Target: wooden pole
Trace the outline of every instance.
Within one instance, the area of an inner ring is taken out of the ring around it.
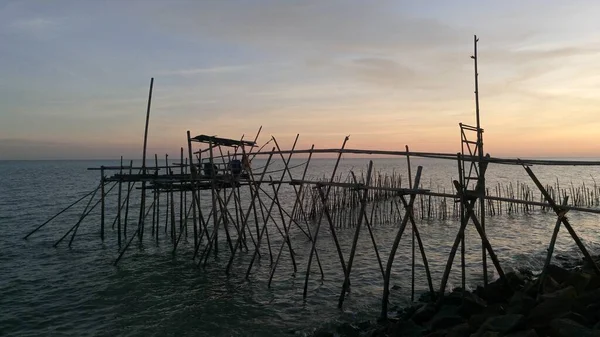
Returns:
[[[187,134],[188,153],[190,168],[190,183],[192,195],[192,201],[193,205],[194,205],[192,209],[193,213],[193,224],[194,240],[194,244],[195,250],[197,250],[198,244],[198,232],[196,218],[197,220],[196,207],[198,203],[198,199],[196,185],[197,174],[196,167],[193,161],[193,154],[191,142],[191,137],[190,132],[188,129]]]
[[[401,224],[398,231],[391,249],[391,251],[387,262],[384,280],[384,287],[382,303],[382,308],[381,317],[383,320],[387,320],[387,313],[389,294],[389,286],[391,274],[391,270],[392,266],[399,243],[406,226],[409,220],[409,215],[414,204],[416,194],[412,193],[410,196],[410,200]],[[419,185],[422,170],[422,166],[418,166],[413,188],[417,189]]]
[[[154,233],[156,245],[158,246],[159,240],[159,235],[160,213],[160,187],[156,185],[155,190],[155,210],[156,214],[155,219],[155,233]],[[157,175],[159,170],[158,161],[158,157],[156,153],[155,156],[155,164]]]
[[[26,239],[33,234],[49,223],[54,219],[72,207],[80,202],[87,197],[93,193],[97,192],[97,187],[96,189],[89,192],[59,212],[45,222],[40,225],[37,227],[32,231],[26,235],[23,239]]]
[[[468,221],[468,218],[466,218],[464,213],[465,209],[465,200],[464,195],[466,191],[465,183],[463,178],[464,176],[464,170],[462,158],[461,153],[457,153],[458,174],[460,186],[463,186],[463,189],[461,193],[458,193],[459,197],[460,207],[460,211],[461,227],[462,225],[462,221]],[[464,230],[460,232],[461,256],[461,286],[463,294],[466,290],[465,285],[466,285],[465,254],[465,239]]]
[[[600,270],[594,260],[585,247],[579,238],[570,224],[567,218],[564,215],[560,218],[563,224],[570,234],[582,253],[591,265],[595,272],[600,276]],[[551,206],[557,215],[560,215],[564,209],[557,205],[537,178],[533,172],[528,166],[523,166],[540,191],[544,196],[547,201]]]
[[[143,151],[142,168],[142,172],[144,175],[147,174],[146,165],[146,160],[147,142],[149,121],[151,104],[152,96],[153,84],[154,78],[151,78],[148,100],[145,124],[144,138]],[[142,182],[141,196],[140,207],[140,212],[139,216],[138,225],[140,233],[139,234],[140,244],[142,243],[145,221],[144,212],[145,208],[146,188],[145,189],[146,183],[144,179]]]
[[[104,179],[104,166],[101,166],[101,218],[101,226],[100,233],[101,241],[104,242],[104,236],[105,216],[105,200]]]
[[[250,190],[250,203],[246,211],[245,216],[243,213],[242,220],[242,227],[241,231],[244,232],[247,225],[251,210],[254,211],[255,221],[257,229],[257,240],[253,256],[250,262],[250,265],[246,274],[246,278],[247,277],[257,255],[259,255],[260,241],[261,243],[260,237],[261,235],[258,231],[258,219],[256,219],[255,204],[256,199],[258,196],[258,187],[261,185],[255,181],[253,172],[250,169],[248,172],[249,176],[250,184],[248,185]],[[226,269],[226,273],[228,276],[234,259],[237,248],[241,243],[241,237],[236,242],[236,244],[228,262]],[[270,154],[268,158],[266,163],[261,173],[259,181],[263,180],[266,173],[269,165],[271,161],[273,154]],[[247,156],[246,152],[244,147],[242,147],[243,155]],[[272,153],[273,153],[275,149],[274,147]]]
[[[117,222],[118,240],[118,244],[120,248],[122,239],[121,226],[121,214],[122,192],[122,186],[123,162],[123,158],[121,155],[120,163],[121,169],[120,167],[119,176],[118,198],[117,209],[117,218],[118,218]]]
[[[295,211],[302,207],[302,201],[301,197],[303,192],[304,184],[301,184],[299,189],[297,190],[295,185],[293,185],[296,197],[292,211],[289,215],[289,225],[285,231],[285,241],[282,241],[278,254],[271,270],[268,283],[268,287],[270,287],[276,269],[283,249],[286,243],[289,239],[289,232],[291,228],[292,222],[296,223],[294,216]],[[312,153],[309,153],[309,156],[306,162],[303,172],[302,176],[302,180],[304,180],[312,157]],[[323,274],[321,264],[317,253],[317,261],[322,274]],[[291,173],[287,165],[285,168],[289,177],[292,179]],[[277,148],[280,149],[274,136],[273,139]],[[312,241],[312,235],[308,235],[310,241]],[[283,160],[283,155],[281,155]],[[301,227],[297,224],[301,229]]]
[[[411,302],[414,302],[415,276],[415,227],[417,226],[412,226],[411,229]],[[408,172],[409,186],[412,186],[412,176],[409,149],[408,145],[404,145],[407,153],[406,160],[407,158],[407,168]]]
[[[183,228],[184,224],[183,219],[185,208],[183,194],[184,189],[183,188],[183,184],[180,182],[181,187],[179,192],[180,196],[179,208],[180,212],[180,231],[183,231]],[[183,156],[184,150],[182,146],[180,149],[180,173],[182,178],[184,174],[184,154]],[[186,225],[187,227],[187,222]]]
[[[363,220],[362,214],[365,212],[367,201],[368,192],[368,188],[371,182],[373,163],[373,161],[369,161],[366,180],[364,185],[365,189],[362,192],[361,201],[360,199],[361,206],[358,220],[356,226],[355,233],[347,266],[345,272],[345,278],[342,286],[342,290],[339,299],[338,304],[339,309],[342,307],[346,292],[347,292],[350,285],[350,275],[353,262],[356,250],[361,227]],[[319,188],[321,194],[323,193]]]
[[[312,243],[307,266],[307,270],[305,276],[305,281],[303,293],[303,298],[306,298],[308,289],[308,283],[310,274],[310,270],[313,256],[316,250],[316,246],[320,227],[323,219],[324,212],[321,212],[315,230]],[[340,161],[346,144],[349,139],[349,136],[346,136],[341,147],[331,176],[329,180],[331,184],[334,181],[338,166]],[[329,196],[329,193],[331,189],[331,185],[328,185],[327,190],[324,196],[326,201]]]
[[[130,193],[133,187],[130,180],[129,182],[128,180],[128,192],[126,198],[126,207],[125,214],[124,225],[123,232],[125,238],[127,234],[128,217],[129,209],[130,197]],[[129,171],[129,175],[131,178],[132,173],[132,169],[133,165],[132,160],[130,162]],[[135,184],[136,183],[132,184],[135,185]]]
[[[539,283],[538,294],[541,294],[547,271],[548,266],[550,265],[555,245],[560,228],[560,224],[562,223],[562,219],[566,214],[568,210],[565,210],[558,214],[558,215],[554,230],[551,239],[547,253],[547,255],[543,269],[541,274],[539,278]],[[565,196],[562,205],[566,205],[568,201],[568,196]]]
[[[482,229],[485,233],[485,177],[485,169],[482,168],[484,158],[483,143],[483,131],[481,127],[480,117],[479,100],[478,75],[478,65],[477,44],[479,40],[475,34],[474,36],[474,53],[472,57],[474,61],[475,104],[476,104],[477,142],[477,154],[479,161],[479,179],[478,184],[480,188],[479,192],[480,220]],[[487,257],[485,248],[482,240],[482,261],[484,285],[488,285],[487,264]]]
[[[140,227],[138,227],[136,231],[131,237],[130,239],[125,246],[121,251],[118,256],[113,265],[116,266],[120,260],[124,255],[124,254],[134,239],[135,237],[140,235]],[[143,216],[144,217],[146,217],[150,210],[152,209],[153,205],[150,205],[150,206]]]
[[[150,85],[149,94],[147,104],[146,118],[145,125],[144,137],[143,152],[143,156],[142,163],[143,173],[146,174],[146,156],[147,142],[148,132],[150,113],[152,97],[153,87],[154,78],[151,78]]]

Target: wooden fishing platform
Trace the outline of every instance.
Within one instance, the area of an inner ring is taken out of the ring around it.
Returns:
[[[88,200],[77,222],[54,245],[58,245],[70,234],[68,246],[72,245],[78,229],[89,214],[100,204],[100,240],[116,240],[118,249],[115,265],[122,259],[134,240],[156,242],[167,240],[176,254],[182,239],[192,238],[193,246],[186,245],[193,260],[199,267],[206,267],[211,254],[225,254],[229,259],[224,271],[228,276],[238,254],[249,254],[250,258],[245,276],[251,275],[257,259],[269,260],[269,287],[285,250],[295,273],[299,268],[295,256],[300,246],[293,242],[296,233],[310,243],[307,262],[304,268],[304,297],[308,296],[308,284],[315,259],[322,278],[324,273],[319,256],[319,234],[327,230],[333,239],[344,278],[340,280],[339,307],[343,303],[350,286],[350,279],[359,236],[368,234],[377,258],[383,284],[381,317],[387,318],[391,273],[399,243],[408,231],[412,243],[411,294],[415,294],[415,255],[418,250],[424,265],[429,291],[434,296],[444,293],[455,257],[460,248],[462,286],[465,290],[465,228],[470,225],[476,229],[481,246],[483,280],[487,284],[489,259],[500,278],[505,279],[504,271],[486,233],[485,218],[521,207],[526,212],[534,207],[556,213],[557,221],[548,250],[546,268],[550,262],[560,224],[566,228],[584,256],[594,265],[596,273],[600,271],[566,217],[568,210],[600,214],[600,209],[592,207],[597,202],[600,189],[584,189],[580,197],[572,193],[573,204],[569,205],[566,195],[539,181],[530,166],[541,165],[600,166],[600,162],[506,158],[491,157],[483,151],[483,130],[480,124],[477,73],[477,37],[474,42],[476,125],[459,124],[462,148],[456,153],[411,152],[407,145],[404,151],[346,149],[349,137],[344,138],[340,148],[318,149],[296,149],[298,135],[290,149],[281,149],[276,138],[272,137],[260,148],[257,143],[262,127],[252,141],[201,135],[193,137],[187,130],[187,149],[181,147],[179,162],[170,165],[168,155],[164,159],[164,165],[159,165],[158,155],[154,155],[154,165],[147,165],[146,158],[147,135],[153,79],[150,84],[142,165],[133,167],[133,163],[90,168],[101,173],[98,186],[26,235],[26,239],[75,205]],[[437,293],[431,277],[427,255],[415,218],[431,216],[455,220],[460,224]],[[532,200],[533,190],[517,195],[490,194],[485,179],[487,168],[489,164],[522,166],[544,199]],[[376,174],[371,160],[365,173],[359,177],[352,170],[343,181],[338,172],[341,156],[358,154],[401,157],[406,158],[408,183],[402,184],[400,176],[383,176]],[[456,162],[459,179],[454,181],[454,190],[450,193],[421,188],[422,167],[418,166],[413,176],[410,159],[416,157],[442,159]],[[382,256],[374,235],[374,214],[380,222],[387,222],[398,228],[388,257]],[[314,154],[335,154],[335,164],[327,179],[308,179],[307,174]],[[353,230],[354,234],[350,251],[343,251],[335,233],[341,230]],[[114,206],[112,226],[107,220],[109,211],[106,206],[108,198]],[[289,162],[297,155],[302,155],[302,164],[292,168]],[[431,210],[432,198],[438,198],[440,207],[437,215]],[[258,157],[263,167],[252,168],[252,161]],[[286,191],[287,199],[283,200],[282,186]],[[271,142],[271,149],[263,150]]]

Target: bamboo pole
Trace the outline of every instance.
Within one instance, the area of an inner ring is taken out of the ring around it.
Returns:
[[[96,189],[91,191],[60,211],[45,222],[40,225],[30,232],[24,237],[22,238],[25,240],[30,236],[39,230],[46,225],[69,209],[77,204],[90,195],[96,192],[97,188]]]
[[[313,243],[312,241],[311,249],[307,266],[307,270],[305,276],[305,281],[303,293],[303,298],[306,298],[308,289],[308,284],[312,259],[316,249],[316,245],[318,237],[319,231],[323,218],[323,212],[319,216],[319,217],[313,238]],[[330,179],[330,183],[333,182],[340,161],[346,144],[349,139],[349,136],[346,136],[344,140],[340,150]],[[325,201],[328,198],[331,187],[331,185],[329,185],[325,194]]]
[[[78,222],[74,227],[73,229],[73,233],[69,242],[68,246],[71,247],[75,237],[78,229],[80,225],[87,215],[89,215],[98,204],[101,203],[103,197],[111,191],[117,184],[116,183],[112,185],[112,187],[103,195],[101,195],[101,200],[97,201],[88,211],[83,214]]]
[[[547,270],[551,262],[552,257],[554,250],[554,248],[560,228],[562,222],[562,218],[566,215],[567,211],[563,210],[561,213],[557,214],[557,220],[555,226],[549,245],[547,252],[547,255],[542,272],[539,278],[539,283],[538,294],[541,294],[543,287]],[[568,197],[564,197],[562,205],[566,205],[568,201]]]
[[[187,131],[187,136],[188,152],[190,168],[190,184],[192,193],[193,213],[193,222],[194,244],[194,250],[197,251],[199,244],[197,220],[197,215],[196,211],[199,204],[199,198],[197,194],[196,184],[197,174],[196,167],[193,161],[193,157],[190,130]]]
[[[251,198],[249,206],[246,212],[242,217],[242,233],[247,226],[250,212],[254,210],[254,214],[256,219],[255,206],[255,201],[257,197],[258,193],[258,187],[260,183],[255,183],[254,175],[251,169],[248,173],[251,184],[247,186],[249,186]],[[236,248],[231,255],[226,268],[226,273],[228,276],[235,256],[235,252],[237,248],[241,243],[241,237],[236,242]],[[254,260],[259,253],[260,244],[260,240],[258,231],[257,232],[257,240],[254,253],[250,263],[250,268],[252,264],[253,264]],[[260,181],[262,181],[270,163],[272,158],[272,153],[268,158],[266,163],[260,176]],[[246,152],[244,147],[241,147],[243,152],[243,156],[247,156]],[[258,229],[258,220],[255,220]],[[245,275],[248,276],[248,273]]]
[[[414,204],[416,198],[416,194],[410,194],[410,200],[401,224],[399,228],[393,244],[391,250],[387,263],[386,268],[384,280],[384,288],[382,302],[382,308],[381,317],[383,320],[387,320],[387,313],[389,293],[389,286],[391,274],[391,270],[392,266],[399,243],[406,226],[409,220],[409,215]],[[422,170],[422,166],[418,166],[413,188],[417,189],[419,185]]]
[[[98,190],[102,187],[100,183],[98,186],[93,192],[85,207],[80,216],[79,221],[66,232],[53,246],[53,247],[57,247],[58,244],[72,231],[79,225],[87,213],[89,207]]]
[[[122,237],[121,228],[121,214],[122,192],[122,178],[119,178],[118,196],[117,209],[117,222],[118,242],[119,248],[121,245]],[[121,155],[120,163],[121,169],[120,169],[119,173],[122,177],[123,158]],[[113,227],[114,229],[114,224]]]
[[[128,181],[128,192],[126,198],[126,206],[124,224],[123,233],[125,238],[127,234],[128,216],[129,212],[130,194],[132,189],[135,185],[135,183],[133,184],[132,185],[130,181]],[[133,175],[132,174],[133,161],[131,159],[129,169],[129,176]]]
[[[101,241],[104,242],[104,237],[105,217],[105,200],[104,179],[104,169],[102,165],[101,167],[101,180],[100,178],[101,184],[101,224],[100,233]]]
[[[361,226],[364,218],[360,216],[357,221],[354,238],[352,244],[351,250],[347,266],[345,272],[345,278],[342,286],[342,290],[338,302],[338,308],[342,307],[346,292],[347,292],[350,285],[350,275],[353,262],[356,251]],[[367,200],[368,193],[368,189],[364,189],[362,192],[361,201],[360,199],[361,207],[359,213],[361,215],[365,212]],[[367,175],[366,180],[364,185],[367,187],[370,185],[371,181],[373,165],[373,161],[369,161],[369,165],[367,171]],[[322,191],[320,188],[319,190],[323,199]]]
[[[416,226],[414,224],[411,228],[411,302],[414,302],[415,278],[415,230]],[[407,167],[409,183],[409,186],[412,186],[412,180],[411,165],[408,145],[404,145],[407,153],[406,157],[407,161]]]
[[[135,237],[140,235],[140,227],[138,227],[136,231],[131,237],[130,239],[125,246],[121,251],[118,256],[116,260],[114,261],[113,266],[116,266],[120,260],[121,260],[125,253],[128,248],[134,239]],[[153,205],[150,205],[147,210],[143,216],[145,219],[151,208],[152,210]]]
[[[600,270],[594,260],[589,253],[577,235],[567,219],[564,214],[560,219],[567,230],[579,248],[582,253],[589,262],[596,273],[596,274],[600,275]],[[561,216],[559,215],[565,210],[558,206],[553,200],[530,168],[526,166],[523,166],[535,184],[542,193],[557,215]]]
[[[431,295],[435,295],[432,280],[431,274],[424,246],[417,226],[416,225],[413,212],[409,212],[408,216],[415,234],[415,237],[418,244],[425,270],[429,288]],[[405,209],[412,210],[408,203],[404,197],[405,196],[400,196],[400,200],[401,200]],[[399,215],[400,211],[397,202],[395,203]]]
[[[272,199],[269,207],[265,217],[263,212],[262,215],[264,220],[262,232],[266,232],[267,238],[267,242],[269,245],[269,252],[271,259],[271,266],[274,262],[272,255],[267,225],[269,218],[271,218],[283,237],[285,236],[278,227],[275,220],[271,217],[271,213],[277,199]],[[282,173],[274,193],[279,193],[279,190],[282,184],[281,184],[286,174],[285,168]],[[293,151],[289,153],[287,160],[284,160],[284,167],[288,166],[293,154]],[[258,195],[258,190],[259,186],[257,186],[257,198],[261,207],[261,213],[263,209],[263,203],[261,199]],[[288,245],[289,250],[292,255],[293,251],[288,237],[288,240],[284,240]],[[299,135],[297,135],[293,144],[292,149],[294,149],[298,141]],[[246,277],[248,277],[252,267],[253,263],[251,263],[246,273]],[[262,236],[262,235],[260,235],[257,240],[259,246]],[[293,258],[294,269],[296,270],[295,261]]]
[[[302,201],[301,197],[303,193],[305,184],[300,184],[299,190],[295,189],[295,185],[293,185],[296,197],[292,211],[289,215],[289,219],[290,223],[285,232],[286,241],[289,240],[289,231],[293,222],[296,223],[299,228],[302,229],[300,225],[295,222],[294,217],[294,212],[297,210],[302,208]],[[286,242],[283,241],[279,250],[277,257],[273,266],[271,270],[268,282],[268,287],[270,288],[271,283],[280,258],[282,252]],[[303,172],[302,176],[302,180],[304,180],[312,157],[312,153],[309,153],[309,156],[306,162]],[[323,270],[319,258],[318,254],[316,254],[317,261],[322,275],[323,275]],[[310,226],[307,226],[309,232],[305,233],[308,237],[311,242],[312,240],[312,236],[310,233]],[[290,170],[286,165],[286,170],[291,180],[292,178]],[[271,138],[273,139],[277,148],[280,149],[275,137]],[[311,146],[314,148],[314,145]]]

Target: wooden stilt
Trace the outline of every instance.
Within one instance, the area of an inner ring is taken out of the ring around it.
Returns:
[[[323,212],[321,212],[314,234],[308,261],[306,274],[305,275],[305,280],[303,294],[303,298],[306,298],[308,289],[308,283],[310,274],[310,270],[312,262],[312,258],[316,250],[316,246],[320,227],[323,219]],[[346,144],[349,139],[349,136],[346,136],[340,150],[330,179],[330,184],[334,180],[342,155],[344,149]],[[325,201],[329,197],[329,193],[331,189],[331,185],[329,185],[325,194]]]
[[[399,243],[406,226],[409,220],[409,215],[414,204],[414,201],[417,195],[411,192],[410,199],[407,209],[394,241],[387,263],[384,280],[384,287],[382,303],[382,308],[381,317],[383,320],[387,320],[387,313],[389,293],[389,286],[391,274],[391,270],[392,266]],[[422,170],[422,166],[418,166],[413,188],[417,189],[419,185]]]
[[[358,239],[359,239],[360,229],[364,218],[361,215],[358,219],[355,231],[355,233],[349,258],[345,273],[345,279],[342,286],[342,290],[339,299],[338,303],[338,307],[341,308],[342,307],[346,292],[348,291],[350,284],[350,275],[353,262],[356,251]],[[369,164],[367,172],[366,180],[362,194],[360,202],[361,203],[360,214],[362,215],[365,211],[368,192],[368,187],[370,186],[372,173],[373,162],[369,160]]]
[[[104,236],[105,216],[105,199],[104,194],[105,196],[104,185],[105,187],[104,180],[104,166],[101,166],[101,171],[100,169],[101,175],[101,224],[100,233],[101,241],[104,242]]]
[[[120,170],[119,172],[120,176],[118,184],[118,192],[117,213],[117,219],[118,226],[117,224],[118,240],[118,245],[120,248],[122,239],[121,236],[122,236],[121,229],[121,214],[122,192],[122,184],[123,162],[123,158],[121,155],[120,166]]]
[[[531,169],[527,166],[523,166],[530,177],[543,195],[546,200],[551,206],[555,212],[560,218],[562,223],[565,227],[586,259],[590,263],[596,274],[600,275],[600,269],[579,238],[573,229],[565,215],[560,216],[564,211],[564,209],[557,205],[537,178]]]

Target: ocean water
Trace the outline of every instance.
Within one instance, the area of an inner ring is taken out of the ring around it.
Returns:
[[[224,233],[219,234],[219,255],[210,254],[205,268],[192,259],[194,251],[191,224],[174,254],[171,238],[165,232],[165,200],[163,195],[158,243],[147,223],[142,243],[134,239],[117,266],[112,265],[118,255],[117,232],[112,226],[116,208],[116,188],[107,197],[106,237],[104,243],[100,239],[100,212],[97,208],[82,222],[70,248],[70,235],[56,247],[52,247],[78,220],[87,199],[58,217],[28,239],[22,238],[59,211],[98,186],[100,173],[86,168],[119,164],[114,161],[0,161],[0,336],[257,336],[306,335],[318,328],[331,327],[340,322],[354,322],[377,318],[380,312],[383,281],[371,239],[365,229],[361,231],[351,276],[352,287],[341,310],[337,308],[343,277],[339,257],[328,228],[324,223],[319,233],[317,250],[323,271],[323,278],[315,260],[312,265],[307,299],[302,296],[311,242],[293,225],[289,231],[298,269],[295,273],[288,249],[284,248],[270,288],[266,285],[271,268],[271,254],[276,258],[282,239],[273,222],[268,225],[271,249],[264,242],[249,277],[245,278],[253,250],[237,253],[230,275],[225,274],[229,251]],[[537,270],[541,267],[556,219],[552,213],[535,211],[530,214],[500,215],[486,218],[487,234],[504,268],[508,270],[521,267]],[[436,291],[459,225],[458,220],[416,220],[424,243]],[[391,307],[410,303],[410,231],[406,231],[396,255],[392,277]],[[551,167],[534,166],[533,170],[544,184],[581,185],[591,186],[600,179],[600,169],[595,167]],[[423,165],[423,188],[451,192],[451,181],[457,177],[456,162],[413,158],[413,173],[418,165]],[[571,211],[568,216],[577,233],[592,253],[600,254],[600,230],[597,215]],[[471,224],[466,233],[468,287],[474,287],[482,282],[480,240]],[[488,186],[531,181],[521,166],[489,165],[487,177]],[[385,265],[398,228],[397,224],[374,224],[373,233]],[[405,160],[396,159],[374,159],[375,170],[382,172],[401,174],[405,185],[407,180]],[[366,171],[367,159],[343,158],[338,171],[343,181],[352,169],[358,176]],[[560,232],[555,251],[557,255],[575,258],[580,255],[565,229]],[[313,159],[309,171],[310,178],[329,177],[334,163],[332,159]],[[137,225],[140,191],[133,188],[129,217],[128,241]],[[347,262],[355,228],[337,228],[337,235]],[[417,253],[416,268],[416,292],[421,293],[427,290],[422,261]],[[294,191],[288,186],[282,185],[279,197],[284,210],[292,211]],[[451,276],[449,287],[460,285],[460,270],[457,256]],[[274,163],[265,179],[279,180],[281,163]],[[304,159],[292,160],[294,179],[301,176]],[[264,185],[263,200],[269,207],[267,195],[274,187]],[[207,206],[212,195],[204,193],[201,202]],[[273,216],[281,224],[281,218],[276,207]],[[496,277],[490,262],[488,270],[491,278]],[[253,164],[257,173],[262,163],[258,160]],[[179,197],[175,197],[174,209],[179,210]],[[242,199],[249,198],[248,192],[242,192]]]

